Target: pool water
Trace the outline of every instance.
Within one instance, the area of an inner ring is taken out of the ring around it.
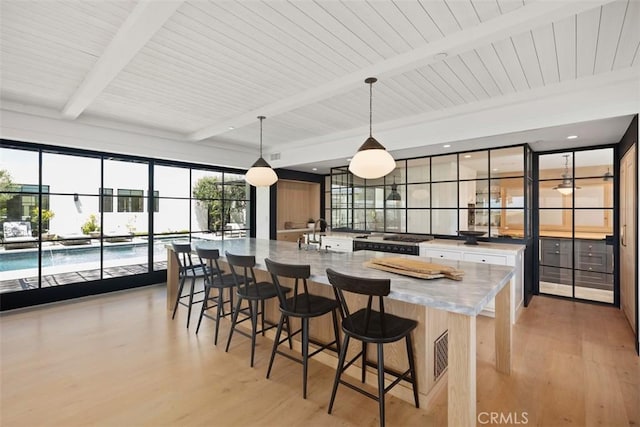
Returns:
[[[42,248],[42,267],[48,267],[62,265],[88,263],[95,263],[98,269],[100,262],[100,246],[86,246],[72,247],[56,246]],[[25,250],[8,253],[0,253],[0,272],[38,268],[38,251],[34,250]],[[148,243],[135,243],[133,244],[120,244],[116,246],[104,246],[103,259],[106,262],[111,260],[141,258],[146,259],[148,252]],[[154,246],[154,261],[165,260],[166,256],[165,242],[157,242]]]

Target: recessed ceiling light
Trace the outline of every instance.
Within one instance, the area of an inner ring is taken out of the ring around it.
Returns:
[[[568,138],[566,139],[575,139],[579,137],[576,135],[571,135],[566,137]]]
[[[452,146],[450,144],[446,144],[442,146],[445,148],[449,148]]]
[[[236,129],[232,126],[229,126],[228,128],[229,130],[233,130]]]
[[[494,171],[498,171],[500,169],[496,168],[491,169]]]
[[[347,161],[351,161],[352,159],[351,158],[347,158]]]
[[[313,170],[311,171],[315,171],[319,170],[315,167],[311,169]]]
[[[465,158],[471,158],[472,156],[468,154],[463,157]]]

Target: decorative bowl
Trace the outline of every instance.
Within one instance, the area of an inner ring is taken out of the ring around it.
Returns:
[[[486,233],[485,231],[463,230],[459,230],[459,234],[466,237],[465,245],[478,245],[477,238],[478,237],[485,235]]]

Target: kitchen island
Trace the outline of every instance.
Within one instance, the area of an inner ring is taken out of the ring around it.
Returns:
[[[467,262],[433,260],[465,271],[463,281],[444,279],[424,280],[389,273],[365,267],[363,263],[372,258],[389,257],[385,253],[365,251],[345,253],[299,250],[297,245],[289,242],[246,238],[221,241],[194,242],[194,246],[219,249],[222,259],[225,251],[236,254],[252,254],[256,256],[258,279],[268,279],[264,259],[269,258],[279,262],[295,264],[309,264],[311,268],[311,283],[313,291],[331,297],[333,292],[326,276],[326,269],[330,267],[337,271],[356,276],[371,278],[391,278],[391,289],[387,311],[418,320],[419,326],[414,333],[416,364],[418,368],[418,382],[422,407],[428,407],[434,396],[444,385],[443,378],[448,377],[448,421],[451,426],[476,425],[476,317],[490,300],[495,299],[495,330],[496,370],[509,375],[511,367],[511,296],[515,268],[511,267]],[[434,351],[433,344],[442,333],[448,330],[448,372],[438,377],[434,375]],[[167,310],[172,310],[177,291],[177,261],[168,245]],[[329,329],[317,324],[311,334],[322,340]],[[400,387],[398,393],[392,393],[410,402],[410,392]],[[277,320],[277,305],[273,303],[266,316]],[[398,361],[407,359],[402,349],[391,349],[390,354],[397,354]],[[334,360],[324,361],[335,366],[335,358],[328,357]],[[388,361],[392,366],[395,361],[393,357]]]

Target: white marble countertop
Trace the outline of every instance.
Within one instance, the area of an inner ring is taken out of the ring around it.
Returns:
[[[311,268],[311,280],[318,283],[330,285],[325,270],[329,268],[350,275],[368,278],[391,278],[391,291],[389,298],[467,315],[477,315],[485,306],[510,280],[514,273],[514,268],[506,266],[436,259],[431,260],[440,264],[452,266],[465,272],[464,280],[456,281],[444,278],[427,280],[409,277],[364,267],[363,263],[372,258],[404,256],[371,251],[360,251],[349,253],[329,252],[299,249],[296,243],[292,242],[248,238],[217,241],[194,242],[193,247],[219,248],[222,259],[226,250],[234,254],[252,254],[256,256],[257,267],[266,270],[264,259],[269,258],[281,263],[300,264],[309,264]],[[415,255],[404,257],[416,259]],[[420,258],[426,261],[431,258]]]
[[[496,253],[515,252],[524,251],[525,246],[521,244],[481,242],[478,242],[478,245],[465,245],[463,240],[434,239],[434,240],[419,243],[419,246],[423,248],[439,248],[446,249],[448,248],[460,250],[467,252]]]

